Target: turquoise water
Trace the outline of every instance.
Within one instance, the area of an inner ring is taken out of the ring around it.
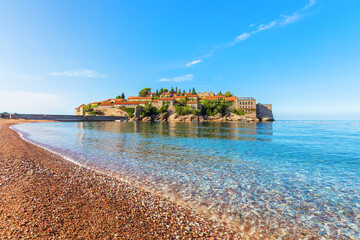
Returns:
[[[38,123],[17,125],[12,128],[22,133],[26,139],[73,159],[81,164],[117,175],[140,186],[163,195],[177,202],[188,206],[216,220],[227,223],[251,235],[257,232],[268,234],[276,233],[286,235],[290,233],[310,232],[329,238],[359,238],[360,234],[360,125],[353,122],[294,122],[280,121],[272,123],[120,123],[111,122],[59,123]]]

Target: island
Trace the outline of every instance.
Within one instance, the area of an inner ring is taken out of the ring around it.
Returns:
[[[224,93],[204,92],[196,92],[194,87],[187,92],[176,87],[169,90],[165,88],[158,89],[153,93],[150,88],[145,88],[140,91],[138,96],[131,96],[126,99],[124,93],[113,99],[104,100],[81,105],[75,109],[75,115],[87,116],[92,115],[115,116],[121,116],[126,117],[130,121],[156,122],[160,121],[181,122],[229,121],[274,121],[272,110],[272,104],[264,104],[258,103],[254,97],[239,97],[235,96],[229,91]]]

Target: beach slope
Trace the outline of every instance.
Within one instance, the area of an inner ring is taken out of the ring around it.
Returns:
[[[0,239],[10,238],[15,239],[23,238],[38,239],[185,239],[193,238],[214,239],[229,239],[237,238],[230,231],[196,215],[189,210],[150,193],[113,178],[80,167],[54,154],[21,139],[20,135],[9,128],[9,125],[34,121],[20,120],[6,120],[0,119]]]

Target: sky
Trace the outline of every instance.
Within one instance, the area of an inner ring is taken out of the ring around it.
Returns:
[[[289,0],[167,1],[163,0],[151,1],[139,0],[135,1],[69,0],[56,1],[38,0],[0,0],[0,112],[63,114],[74,114],[74,109],[82,104],[112,98],[124,92],[126,96],[136,96],[142,88],[149,87],[153,89],[176,87],[187,90],[193,87],[198,91],[224,92],[229,90],[239,97],[255,97],[259,103],[272,103],[275,119],[318,120],[360,120],[360,2],[356,0]]]

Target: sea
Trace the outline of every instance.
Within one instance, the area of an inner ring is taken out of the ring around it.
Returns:
[[[102,122],[67,122],[29,123],[12,126],[24,139],[59,154],[81,166],[105,173],[150,191],[191,209],[198,213],[250,236],[258,233],[281,236],[318,236],[327,239],[360,239],[360,121],[278,121],[274,122],[247,123],[243,122],[235,123],[228,122],[180,123]]]

